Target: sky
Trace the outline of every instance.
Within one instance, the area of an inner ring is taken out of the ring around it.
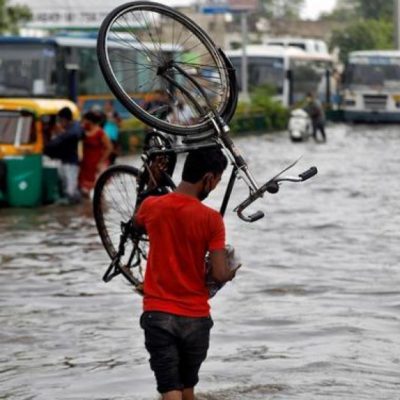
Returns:
[[[302,18],[307,19],[315,19],[319,16],[321,12],[327,12],[331,11],[334,7],[336,3],[336,0],[306,0],[305,2],[305,6],[301,14]]]

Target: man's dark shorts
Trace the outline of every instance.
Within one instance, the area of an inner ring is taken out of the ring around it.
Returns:
[[[145,334],[145,346],[150,355],[150,365],[155,374],[157,382],[157,389],[160,393],[194,387],[198,382],[198,374],[201,364],[206,358],[209,345],[210,331],[213,325],[211,317],[194,318],[181,316],[160,312],[151,312],[143,312],[140,321],[141,326],[144,330]]]

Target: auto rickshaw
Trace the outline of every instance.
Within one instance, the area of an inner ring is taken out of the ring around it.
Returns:
[[[42,158],[44,146],[50,139],[56,120],[57,113],[64,107],[70,107],[75,119],[79,119],[79,111],[76,105],[71,101],[62,99],[0,99],[0,203],[9,206],[34,206],[55,201],[58,193],[58,186],[57,169],[42,166]]]

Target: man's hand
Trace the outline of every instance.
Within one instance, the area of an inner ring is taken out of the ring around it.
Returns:
[[[228,244],[224,250],[211,251],[206,260],[207,267],[206,284],[209,289],[209,297],[212,298],[226,283],[234,278],[238,269],[241,267],[241,263],[236,255],[233,247]]]
[[[224,283],[231,280],[235,277],[237,271],[241,266],[241,264],[237,257],[236,257],[234,248],[228,244],[225,249],[219,250],[211,251],[209,257],[210,262],[211,274],[212,278],[220,283]]]

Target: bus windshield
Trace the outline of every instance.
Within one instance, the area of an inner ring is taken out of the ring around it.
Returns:
[[[279,57],[263,57],[248,57],[248,79],[250,91],[262,85],[269,84],[278,96],[283,94],[283,86],[285,77],[284,64],[283,58]],[[237,74],[239,88],[241,91],[241,73],[242,75],[241,57],[230,57]]]
[[[294,58],[290,60],[290,66],[292,73],[292,79],[293,101],[296,102],[303,100],[307,93],[313,93],[318,95],[318,97],[323,97],[326,91],[326,71],[331,68],[331,63],[326,61],[297,59]]]
[[[365,86],[369,87],[374,86],[380,86],[388,89],[392,88],[396,89],[400,89],[400,64],[390,63],[392,64],[361,64],[353,63],[348,65],[345,71],[345,86],[349,87],[360,86]]]
[[[26,45],[2,44],[0,54],[0,92],[2,96],[54,96],[56,93],[55,79],[56,75],[56,48],[50,45],[32,44]]]

